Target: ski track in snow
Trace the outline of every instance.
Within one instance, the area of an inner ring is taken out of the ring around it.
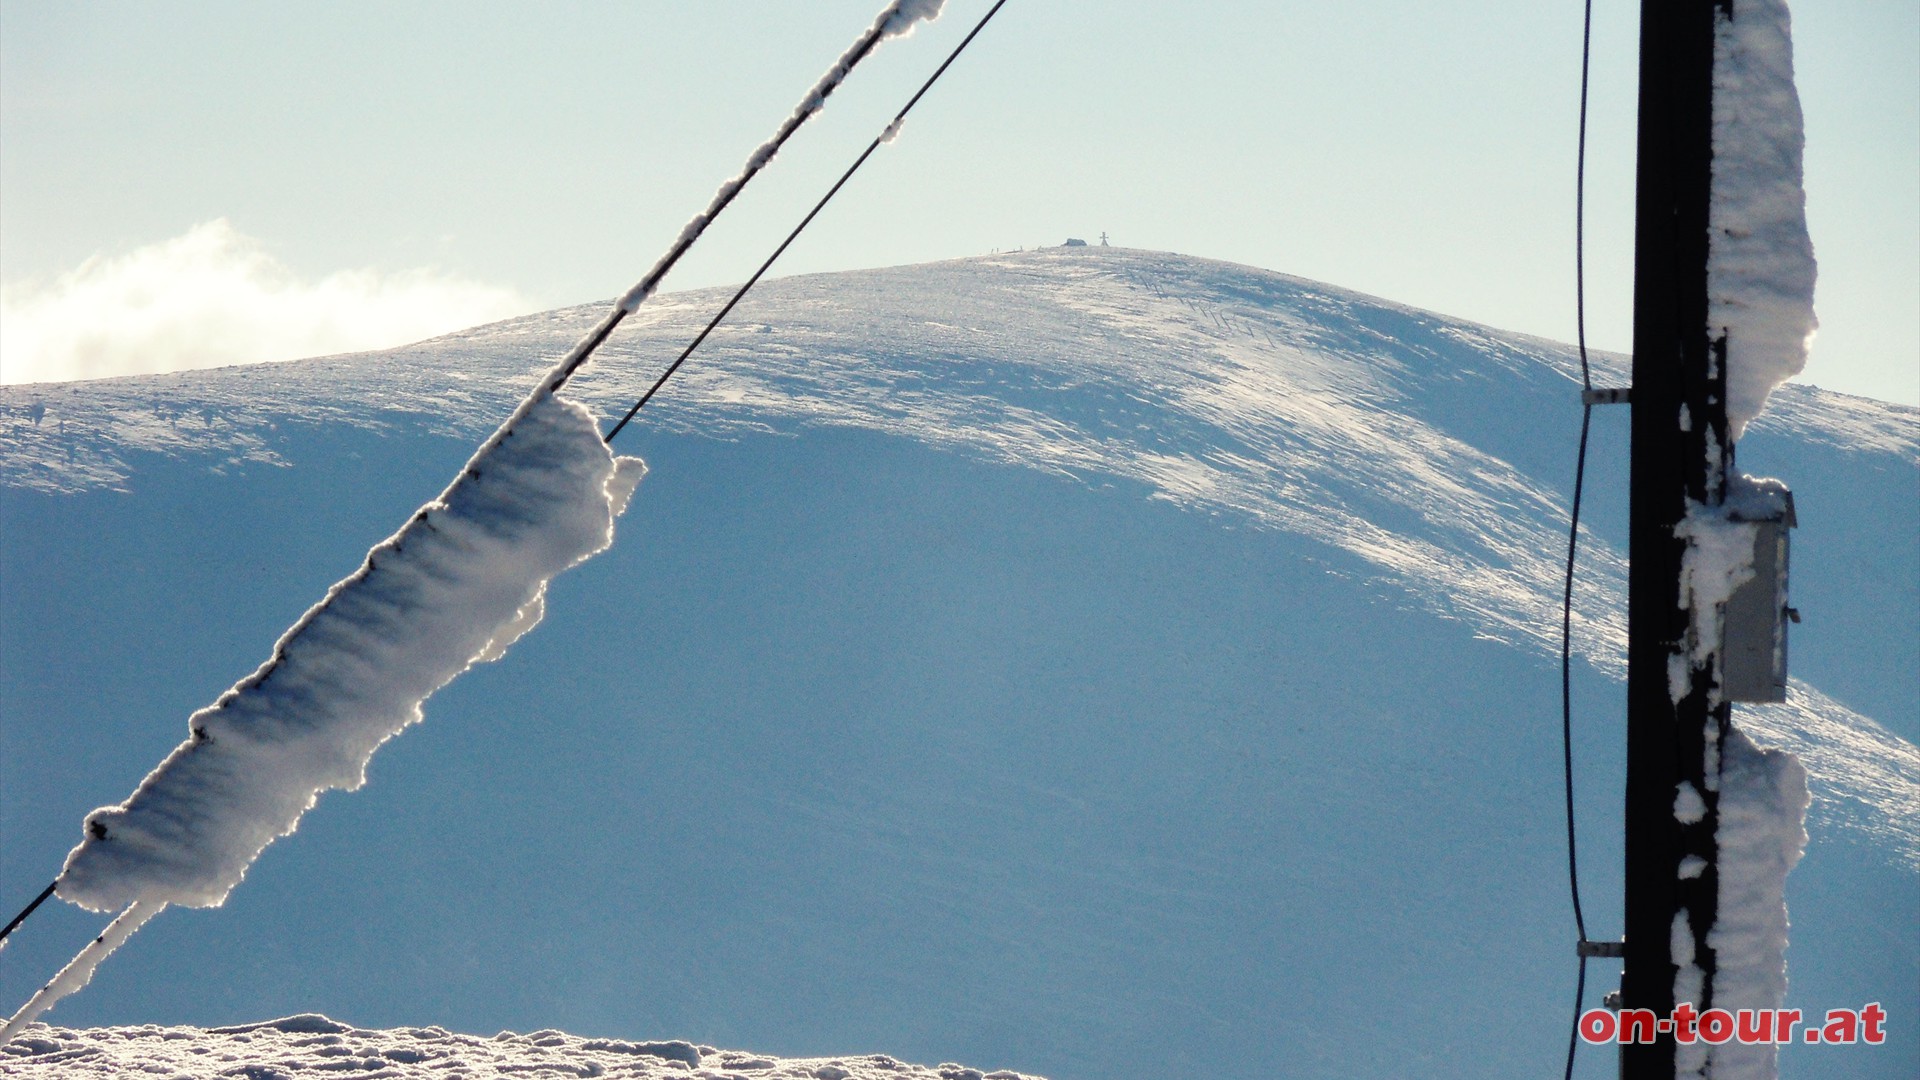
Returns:
[[[583,1038],[548,1029],[523,1035],[505,1031],[492,1037],[457,1034],[435,1026],[366,1031],[314,1014],[304,1014],[261,1023],[213,1029],[151,1025],[74,1030],[37,1024],[0,1051],[0,1073],[25,1078],[125,1077],[138,1075],[277,1080],[314,1072],[345,1080],[399,1080],[469,1076],[660,1078],[682,1080],[1043,1080],[1013,1071],[987,1072],[950,1063],[932,1067],[903,1063],[885,1055],[784,1059],[678,1041],[646,1042]]]
[[[1363,560],[1378,577],[1485,635],[1541,653],[1556,654],[1567,494],[1491,450],[1438,427],[1466,412],[1448,398],[1486,402],[1482,444],[1572,441],[1572,433],[1520,431],[1516,420],[1576,394],[1579,362],[1572,346],[1504,332],[1282,274],[1180,255],[1076,247],[766,282],[720,327],[642,419],[656,428],[723,438],[833,426],[873,429],[987,459],[1095,482],[1130,481],[1183,508],[1307,536]],[[0,395],[0,484],[55,492],[124,487],[143,453],[209,455],[215,468],[289,465],[276,450],[282,424],[346,424],[378,430],[419,429],[469,439],[483,435],[605,309],[600,301],[485,326],[386,352],[167,375],[7,388]],[[1920,749],[1798,680],[1790,702],[1741,712],[1762,743],[1785,746],[1809,764],[1817,823],[1860,833],[1920,869]],[[658,296],[620,327],[568,391],[605,414],[623,412],[722,302],[723,289]],[[1920,463],[1920,411],[1790,384],[1780,388],[1754,429]],[[1610,677],[1625,678],[1625,553],[1584,531],[1574,626],[1576,652]],[[1595,385],[1626,385],[1626,358],[1595,353]]]

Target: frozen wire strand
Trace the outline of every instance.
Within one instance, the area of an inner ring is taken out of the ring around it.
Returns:
[[[685,361],[756,284],[852,177],[891,135],[897,133],[906,116],[947,70],[1008,0],[997,0],[895,116],[881,134],[875,138],[752,275],[732,296],[629,410],[603,437],[609,444],[678,370]]]
[[[1571,621],[1580,518],[1592,407],[1583,397],[1582,419],[1577,452],[1575,483],[1571,502],[1569,536],[1563,591],[1561,680],[1563,763],[1569,884],[1579,943],[1587,942],[1579,885],[1571,723]],[[1576,325],[1583,391],[1592,389],[1584,319],[1584,187],[1590,71],[1592,2],[1588,0],[1583,5],[1582,51],[1577,140],[1575,250],[1576,290]],[[1564,1076],[1571,1080],[1579,1041],[1579,1021],[1583,1006],[1587,959],[1582,948],[1578,961],[1578,974]]]
[[[800,107],[788,116],[772,138],[754,151],[740,175],[721,185],[705,210],[690,220],[674,243],[642,280],[628,290],[595,328],[572,349],[553,373],[545,379],[545,391],[558,390],[607,338],[625,317],[656,290],[661,280],[754,176],[766,166],[795,131],[820,110],[826,99],[875,48],[888,33],[892,20],[884,13],[837,64],[838,70],[812,89]]]
[[[50,882],[41,893],[22,910],[0,931],[0,942],[4,941],[7,937],[53,894],[58,883],[58,878],[54,882]]]
[[[168,906],[164,901],[136,900],[130,904],[115,918],[59,972],[0,1026],[0,1046],[4,1046],[40,1015],[63,998],[84,987],[102,962],[150,919]]]

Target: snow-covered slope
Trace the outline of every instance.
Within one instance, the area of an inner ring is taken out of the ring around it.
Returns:
[[[426,725],[381,752],[366,792],[328,798],[216,913],[174,913],[145,930],[56,1021],[224,1023],[271,1008],[468,1028],[556,1026],[821,1053],[868,1045],[922,1060],[992,1059],[1061,1077],[1162,1075],[1207,1047],[1211,1076],[1405,1075],[1408,1061],[1475,1061],[1477,1075],[1535,1075],[1562,1047],[1572,962],[1558,803],[1556,601],[1577,394],[1572,350],[1264,271],[1179,256],[1081,247],[773,282],[758,290],[621,441],[654,469],[614,549],[555,588],[548,621],[510,659],[429,701]],[[602,307],[589,304],[383,353],[166,377],[9,389],[0,422],[4,887],[27,894],[58,864],[87,809],[119,799],[181,734],[180,720],[262,659],[276,633],[439,484]],[[1813,848],[1788,885],[1795,929],[1789,1004],[1821,1009],[1878,1000],[1920,1015],[1912,972],[1920,967],[1920,712],[1909,686],[1920,659],[1920,427],[1915,410],[1787,386],[1742,440],[1742,466],[1787,479],[1798,495],[1794,700],[1741,714],[1752,730],[1801,754],[1814,774]],[[1586,906],[1596,936],[1616,929],[1625,410],[1600,410],[1577,628]],[[672,358],[720,296],[664,296],[625,325],[573,390],[613,413]],[[17,997],[95,926],[63,914],[9,950],[0,989]],[[1785,1075],[1901,1075],[1920,1051],[1897,1030],[1880,1052],[1789,1051]],[[1600,384],[1624,382],[1619,358],[1603,357]]]
[[[82,1030],[43,1027],[0,1050],[0,1063],[8,1075],[33,1078],[122,1077],[145,1074],[187,1078],[237,1076],[255,1080],[313,1072],[340,1080],[443,1080],[451,1076],[545,1076],[630,1078],[634,1080],[695,1080],[741,1076],[775,1080],[1043,1080],[1007,1070],[987,1072],[948,1062],[931,1068],[897,1061],[885,1055],[838,1058],[785,1059],[676,1041],[637,1042],[582,1038],[549,1029],[521,1035],[507,1030],[490,1037],[457,1034],[438,1027],[362,1030],[313,1013],[259,1023],[210,1029],[150,1025]]]

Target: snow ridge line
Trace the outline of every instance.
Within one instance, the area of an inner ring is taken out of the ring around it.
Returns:
[[[778,1080],[1045,1080],[1037,1075],[1005,1069],[987,1071],[949,1062],[936,1065],[913,1064],[879,1053],[822,1057],[781,1057],[678,1040],[643,1041],[576,1035],[552,1029],[480,1035],[457,1033],[438,1026],[365,1030],[318,1013],[304,1013],[261,1022],[214,1028],[148,1025],[75,1029],[42,1025],[0,1057],[0,1071],[23,1080],[112,1080],[149,1073],[182,1076],[332,1076],[347,1080],[436,1080],[449,1076],[616,1076],[628,1080],[717,1080],[721,1077],[761,1077]]]

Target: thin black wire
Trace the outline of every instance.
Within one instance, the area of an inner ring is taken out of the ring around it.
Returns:
[[[743,171],[732,180],[722,184],[705,210],[695,217],[642,281],[630,288],[596,327],[564,357],[555,374],[550,377],[546,390],[559,390],[590,357],[639,303],[652,295],[664,277],[753,178],[769,164],[792,135],[812,117],[820,112],[827,98],[878,45],[886,35],[889,19],[878,19],[843,59],[837,76],[816,87],[817,99],[789,114],[769,141],[756,150]]]
[[[1584,291],[1584,194],[1591,43],[1592,1],[1584,3],[1576,178],[1576,322],[1583,391],[1583,407],[1570,516],[1569,537],[1563,589],[1561,680],[1563,760],[1569,883],[1579,942],[1583,946],[1588,941],[1580,896],[1575,815],[1573,755],[1571,737],[1571,622],[1580,515],[1592,411],[1592,405],[1585,402],[1584,391],[1593,388],[1586,341]],[[1580,948],[1575,999],[1564,1076],[1571,1080],[1579,1039],[1579,1020],[1584,1002],[1587,957]]]
[[[1571,613],[1577,543],[1592,406],[1583,405],[1571,515],[1563,605],[1561,670],[1563,759],[1566,808],[1569,881],[1579,943],[1588,941],[1581,904],[1577,856],[1573,784],[1573,758],[1571,744]],[[1578,1021],[1583,1001],[1587,957],[1581,954],[1574,1012],[1574,1028],[1570,1035],[1565,1076],[1571,1078],[1574,1058],[1578,1043]]]
[[[1586,957],[1581,956],[1579,962],[1574,1009],[1575,1020],[1573,1030],[1570,1035],[1565,1074],[1565,1080],[1571,1080],[1574,1061],[1579,1041],[1579,1019],[1584,1001],[1584,989],[1586,978]]]
[[[1572,752],[1571,747],[1571,615],[1577,542],[1592,406],[1584,406],[1578,448],[1563,596],[1561,679],[1563,753],[1567,814],[1569,880],[1576,925],[1582,942],[1587,938],[1580,897],[1574,816]]]
[[[896,115],[881,135],[877,136],[742,286],[733,295],[630,409],[603,437],[609,444],[677,371],[684,362],[753,287],[853,176],[888,138],[889,133],[896,133],[910,111],[942,76],[1008,0],[997,0]]]
[[[4,929],[0,929],[0,941],[4,941],[8,936],[54,893],[58,879],[47,885],[43,891],[6,925]]]

